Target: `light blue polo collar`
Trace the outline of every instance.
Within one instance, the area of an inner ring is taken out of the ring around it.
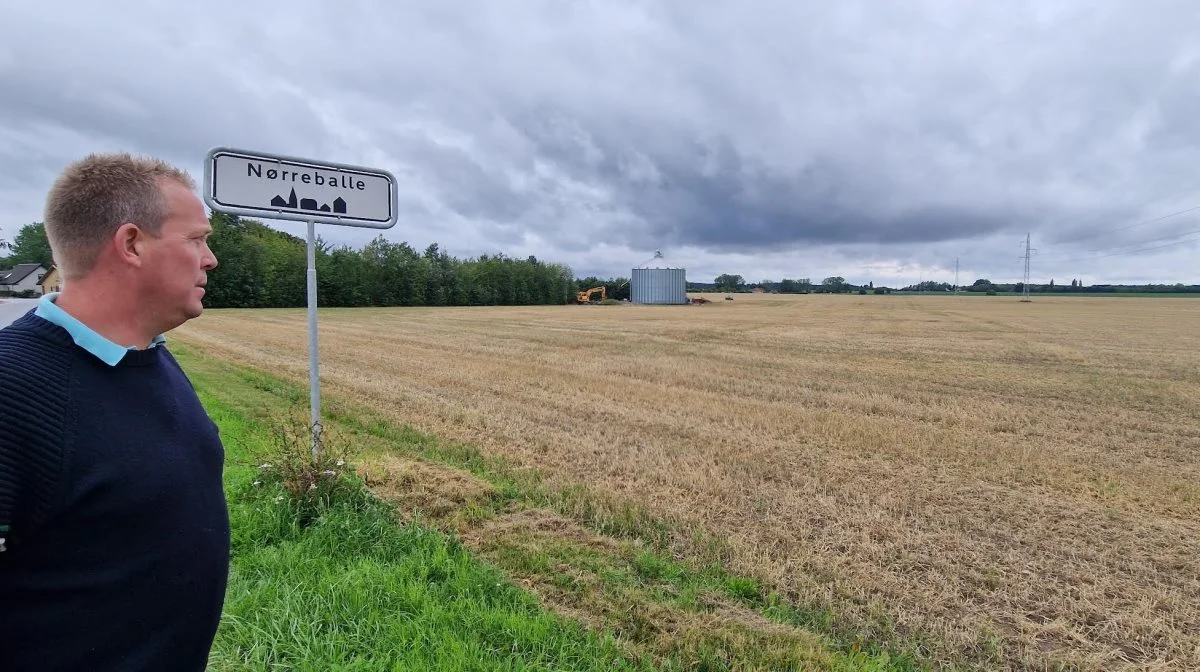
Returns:
[[[55,300],[60,292],[54,292],[43,295],[36,306],[35,315],[61,327],[69,333],[75,343],[110,366],[115,366],[122,360],[127,352],[137,349],[133,347],[124,347],[102,336],[56,305]],[[153,339],[150,347],[155,347],[165,342],[164,336],[160,334]]]

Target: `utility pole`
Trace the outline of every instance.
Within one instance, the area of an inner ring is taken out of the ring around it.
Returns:
[[[959,258],[956,256],[955,279],[954,288],[954,292],[957,293],[959,285]]]
[[[1024,278],[1021,302],[1031,302],[1030,291],[1030,260],[1032,248],[1030,246],[1030,235],[1027,231],[1027,237],[1025,242],[1024,269]]]

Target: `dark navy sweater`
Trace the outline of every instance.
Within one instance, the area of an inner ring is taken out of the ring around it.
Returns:
[[[221,614],[229,564],[229,519],[222,487],[223,451],[217,429],[200,404],[189,381],[165,346],[128,352],[116,366],[109,366],[78,346],[64,329],[30,313],[0,332],[0,537],[5,537],[5,550],[0,553],[0,670],[180,671],[204,669]]]

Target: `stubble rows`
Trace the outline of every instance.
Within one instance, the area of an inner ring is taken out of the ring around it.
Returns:
[[[1189,300],[1049,298],[1029,305],[1001,298],[754,297],[702,307],[570,307],[329,310],[321,313],[321,373],[326,392],[369,405],[398,421],[511,458],[563,485],[581,483],[622,496],[664,517],[725,535],[733,552],[730,569],[761,577],[806,604],[823,606],[872,628],[887,620],[900,632],[931,635],[939,654],[954,658],[996,646],[1009,661],[1072,661],[1086,667],[1116,667],[1124,660],[1171,670],[1200,662],[1200,423],[1200,312]],[[176,331],[176,337],[221,356],[303,380],[307,373],[304,311],[214,311]]]

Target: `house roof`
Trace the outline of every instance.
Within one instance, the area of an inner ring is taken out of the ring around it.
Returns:
[[[11,269],[4,270],[0,270],[0,286],[7,285],[15,285],[24,280],[25,278],[43,267],[40,263],[26,263],[22,264],[18,264]]]

